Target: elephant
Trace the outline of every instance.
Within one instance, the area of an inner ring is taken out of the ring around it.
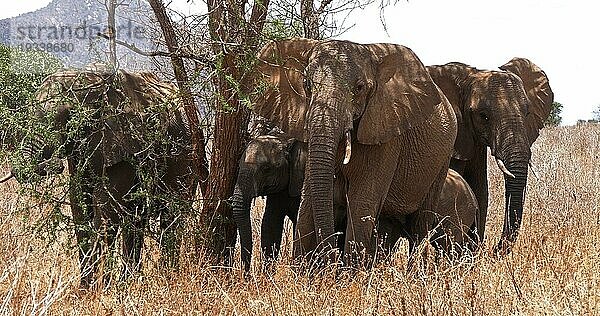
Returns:
[[[266,204],[261,227],[261,250],[268,262],[277,258],[281,243],[284,221],[286,216],[296,225],[302,185],[304,180],[304,175],[307,152],[306,144],[282,134],[262,135],[250,141],[241,158],[234,194],[228,201],[232,206],[240,237],[242,263],[246,272],[250,270],[252,247],[252,234],[250,220],[250,207],[252,199],[258,196],[266,196]],[[437,231],[433,238],[433,245],[449,254],[458,253],[463,249],[470,246],[470,239],[466,233],[474,223],[477,212],[477,202],[472,191],[464,179],[454,170],[449,169],[441,193],[438,207],[435,212]],[[344,236],[346,224],[346,200],[345,183],[342,175],[336,175],[334,193],[335,233]],[[398,232],[398,223],[382,216],[378,224],[378,231],[387,236],[386,242],[392,243],[386,247],[390,249],[400,237],[411,237]],[[343,239],[339,239],[337,247],[343,251]]]
[[[139,270],[144,235],[150,216],[160,217],[160,233],[161,263],[164,267],[175,268],[177,264],[181,234],[181,215],[190,208],[197,181],[194,174],[195,157],[192,153],[190,128],[185,114],[177,96],[177,90],[172,84],[161,81],[152,73],[134,73],[95,68],[77,70],[62,70],[51,75],[44,80],[36,96],[37,101],[36,120],[48,119],[52,132],[50,137],[35,135],[23,141],[21,155],[24,161],[31,161],[38,176],[49,176],[63,171],[62,159],[66,157],[69,176],[69,198],[79,252],[81,280],[80,284],[83,289],[98,284],[99,255],[112,253],[111,248],[116,246],[117,232],[122,232],[123,278]],[[15,168],[3,181],[15,175],[20,182],[29,182]]]
[[[286,215],[293,224],[295,230],[303,183],[307,153],[306,144],[298,141],[284,134],[276,133],[268,135],[260,135],[250,141],[240,159],[237,177],[233,195],[227,201],[232,205],[234,218],[239,232],[241,249],[241,257],[246,273],[250,270],[253,242],[250,218],[250,210],[252,199],[259,196],[266,196],[266,204],[261,225],[261,250],[267,263],[277,258],[281,245],[284,222]],[[345,195],[343,183],[339,182],[334,193],[334,204],[336,208],[336,231],[341,231],[345,224]]]
[[[472,241],[470,236],[470,231],[475,223],[478,212],[478,202],[473,192],[468,184],[460,174],[453,170],[449,169],[445,180],[436,213],[439,223],[439,229],[437,234],[433,238],[433,243],[436,248],[444,251],[448,254],[455,252],[460,254],[461,250],[467,248],[472,248]]]
[[[483,242],[488,208],[487,151],[488,146],[504,176],[505,188],[505,212],[503,229],[500,241],[495,247],[495,253],[502,255],[508,253],[516,240],[522,219],[527,179],[528,167],[531,157],[531,147],[550,112],[553,101],[553,95],[546,73],[526,58],[514,58],[500,67],[501,71],[487,70],[480,70],[465,64],[455,62],[437,66],[428,66],[428,72],[453,106],[458,121],[458,132],[452,156],[450,167],[462,175],[475,193],[479,206],[479,210],[474,239]]]
[[[433,212],[435,217],[434,230],[432,233],[431,243],[440,253],[445,253],[451,258],[458,257],[466,249],[473,249],[475,241],[471,239],[471,229],[473,229],[478,212],[478,203],[474,194],[467,182],[456,171],[449,169],[446,176],[440,196],[437,209]],[[404,223],[399,223],[392,218],[382,216],[379,221],[378,230],[385,238],[383,247],[389,254],[397,241],[402,237],[411,239],[410,235],[405,233],[411,229],[398,230],[397,227],[407,225]]]
[[[294,38],[267,43],[258,53],[255,78],[259,90],[253,103],[253,112],[271,121],[292,137],[307,144],[308,152],[305,176],[294,245],[294,257],[309,258],[314,267],[322,267],[324,263],[337,261],[335,225],[333,206],[334,175],[339,172],[346,178],[348,216],[345,234],[343,262],[349,265],[370,268],[376,245],[375,227],[380,215],[408,221],[414,241],[425,237],[434,221],[428,210],[435,210],[446,174],[456,135],[456,117],[449,102],[435,84],[423,64],[409,48],[393,44],[360,44],[347,41]]]

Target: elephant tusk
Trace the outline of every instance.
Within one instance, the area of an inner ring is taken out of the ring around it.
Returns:
[[[531,162],[530,160],[529,165],[530,169],[532,172],[532,173],[537,180],[539,180],[538,174],[537,173],[532,163]]]
[[[496,162],[500,170],[505,174],[513,178],[516,178],[505,166],[502,160],[496,158]]]
[[[351,156],[351,136],[350,131],[348,131],[346,132],[345,143],[346,143],[345,148],[345,154],[343,162],[344,165],[348,164],[350,160]]]
[[[12,171],[13,170],[9,171],[6,175],[1,178],[0,179],[0,183],[3,183],[9,180],[14,177],[14,175]]]

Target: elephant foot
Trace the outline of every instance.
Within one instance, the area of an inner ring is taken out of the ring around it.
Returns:
[[[265,259],[265,261],[263,261],[262,268],[262,273],[269,277],[273,277],[276,274],[277,270],[277,264],[276,260],[272,259]]]
[[[514,242],[509,241],[505,239],[501,239],[497,245],[493,248],[494,254],[498,257],[503,257],[511,253]]]
[[[315,251],[311,252],[305,256],[300,264],[301,271],[306,271],[309,277],[313,278],[326,275],[338,269],[341,265],[340,255],[337,248],[330,248],[326,249],[320,249],[319,251]]]

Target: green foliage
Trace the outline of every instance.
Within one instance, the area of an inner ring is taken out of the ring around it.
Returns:
[[[600,121],[600,105],[597,105],[595,110],[593,112],[593,120],[596,122]]]
[[[552,109],[550,113],[550,114],[546,120],[545,125],[548,126],[557,126],[561,124],[562,118],[560,115],[563,109],[563,105],[561,103],[557,102],[553,102],[552,105]]]
[[[30,104],[34,94],[38,87],[46,76],[62,67],[59,60],[53,56],[41,51],[24,51],[0,44],[0,122],[4,122],[0,128],[0,151],[9,147],[14,147],[14,142],[22,133],[28,130],[22,125],[28,122],[27,118],[30,107],[27,105]]]
[[[60,61],[55,57],[45,52],[32,50],[26,51],[0,44],[0,123],[0,159],[4,160],[5,155],[9,157],[9,162],[17,168],[18,174],[29,181],[41,181],[40,177],[34,172],[36,167],[32,162],[15,153],[19,152],[18,145],[30,139],[35,135],[50,139],[52,134],[48,124],[42,124],[32,119],[34,112],[33,102],[35,93],[46,76],[54,72],[62,67]],[[64,177],[56,177],[46,182],[43,190],[35,190],[32,185],[24,185],[20,190],[21,194],[29,198],[27,203],[20,203],[21,218],[27,221],[31,218],[27,215],[33,209],[42,211],[46,214],[41,221],[33,223],[32,229],[49,240],[57,240],[58,233],[67,228],[61,210],[65,204],[57,202],[63,198],[57,198],[56,194],[60,195],[61,190],[66,182]],[[47,201],[54,201],[57,203],[47,203]]]
[[[171,124],[175,112],[183,116],[175,91],[151,82],[143,91],[148,92],[134,102],[125,92],[124,84],[131,82],[121,82],[120,77],[104,73],[102,79],[89,72],[71,71],[61,74],[61,77],[51,77],[41,85],[37,80],[19,110],[11,112],[11,120],[4,122],[12,129],[20,131],[17,145],[8,156],[15,175],[21,184],[20,193],[27,202],[20,205],[19,214],[29,214],[34,210],[43,212],[43,216],[29,224],[37,235],[51,242],[59,240],[60,233],[68,230],[71,238],[74,222],[66,207],[75,200],[81,208],[86,207],[82,202],[98,192],[114,185],[102,172],[103,164],[98,165],[98,157],[103,156],[107,165],[123,161],[133,166],[138,184],[119,201],[108,198],[114,211],[118,213],[120,208],[119,204],[132,202],[143,206],[128,218],[157,218],[167,211],[174,218],[180,218],[183,211],[191,209],[190,201],[181,199],[180,193],[156,189],[166,187],[163,181],[167,172],[166,157],[192,150],[181,121],[175,128]],[[65,158],[72,162],[76,172],[50,176],[40,173],[40,164],[50,162],[50,175],[61,172],[57,165],[67,164]],[[88,224],[76,229],[89,231],[95,229]],[[150,233],[158,236],[159,232],[152,226]],[[156,95],[156,91],[162,91],[160,97]],[[22,219],[29,221],[30,217],[26,216]],[[70,190],[75,199],[70,199]],[[132,225],[126,221],[121,225]],[[100,232],[92,231],[92,236]],[[166,131],[172,128],[177,131]]]
[[[292,18],[292,19],[284,17],[277,17],[273,18],[265,24],[265,28],[264,33],[266,38],[274,40],[282,40],[294,37],[303,37],[303,31],[302,22],[299,17]]]

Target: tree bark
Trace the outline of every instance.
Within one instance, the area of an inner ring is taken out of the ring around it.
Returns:
[[[304,37],[312,39],[321,39],[319,28],[319,12],[315,12],[314,0],[301,0],[301,18],[303,26]]]
[[[269,1],[256,1],[253,6],[249,21],[244,15],[247,3],[245,1],[237,2],[230,0],[208,0],[209,22],[209,32],[213,43],[212,48],[214,54],[220,57],[220,64],[213,82],[218,92],[214,102],[216,110],[213,147],[207,191],[204,202],[201,219],[204,233],[198,241],[197,250],[208,250],[216,262],[231,265],[237,234],[231,206],[224,202],[233,194],[239,161],[248,138],[246,130],[249,122],[250,112],[244,101],[251,91],[251,71],[248,67],[252,62],[260,43]]]
[[[187,117],[190,125],[194,158],[200,188],[203,196],[206,195],[207,181],[209,174],[208,163],[205,147],[206,143],[203,130],[200,126],[196,105],[189,84],[189,78],[184,65],[183,59],[178,55],[179,45],[177,37],[171,20],[167,14],[166,9],[162,0],[148,0],[153,10],[155,16],[160,26],[168,50],[171,55],[171,62],[178,87],[180,91]]]
[[[107,34],[109,42],[108,41],[109,51],[109,57],[108,55],[109,64],[112,69],[116,69],[117,65],[116,48],[116,36],[117,38],[116,30],[115,13],[117,5],[116,0],[107,0],[105,4],[107,9],[107,20],[108,25],[107,30],[108,34]]]

